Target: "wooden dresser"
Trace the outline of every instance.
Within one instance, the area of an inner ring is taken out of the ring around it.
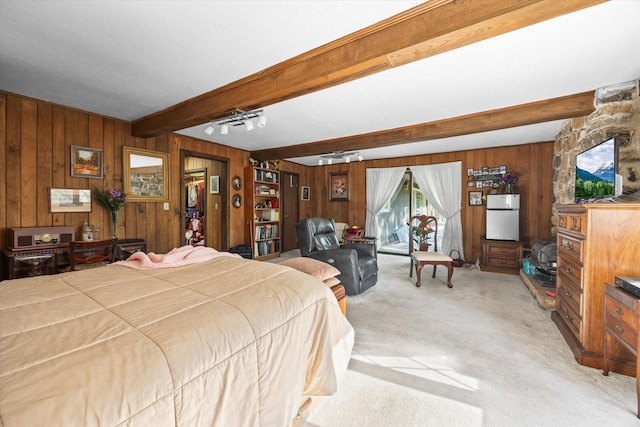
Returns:
[[[600,369],[604,368],[603,344],[604,324],[604,292],[606,283],[613,283],[616,276],[639,277],[640,273],[640,204],[603,203],[601,204],[567,205],[557,206],[558,215],[557,226],[557,309],[551,316],[580,364]],[[635,372],[618,352],[613,353],[611,359],[610,370],[628,375],[635,376]]]

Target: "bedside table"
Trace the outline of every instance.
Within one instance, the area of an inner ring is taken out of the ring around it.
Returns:
[[[637,362],[638,350],[640,343],[638,331],[639,321],[640,298],[633,295],[616,286],[606,283],[605,290],[604,333],[604,364],[603,375],[608,375],[613,359],[613,347],[616,342],[620,344],[634,356],[636,373],[636,388],[638,403],[638,410],[637,415],[640,419],[640,370]]]

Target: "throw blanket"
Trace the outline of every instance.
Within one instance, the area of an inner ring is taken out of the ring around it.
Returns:
[[[221,252],[209,247],[199,246],[195,247],[188,245],[179,248],[175,248],[165,254],[156,254],[152,252],[147,254],[143,252],[137,252],[132,255],[126,260],[117,262],[111,265],[120,265],[133,268],[145,270],[150,269],[173,268],[211,260],[221,256],[240,257],[239,255],[226,252]]]

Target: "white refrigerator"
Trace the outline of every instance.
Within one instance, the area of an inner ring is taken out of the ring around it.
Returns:
[[[495,240],[519,241],[519,220],[520,198],[520,194],[496,194],[494,195],[487,195],[486,214],[486,239]]]

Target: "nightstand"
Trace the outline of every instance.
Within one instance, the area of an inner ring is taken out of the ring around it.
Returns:
[[[640,370],[637,362],[638,350],[640,343],[638,331],[639,321],[639,312],[640,298],[633,295],[616,286],[606,283],[605,292],[604,331],[604,364],[603,375],[608,375],[613,360],[615,343],[618,343],[632,354],[635,361],[636,377],[636,388],[638,403],[638,410],[637,415],[640,419]]]

